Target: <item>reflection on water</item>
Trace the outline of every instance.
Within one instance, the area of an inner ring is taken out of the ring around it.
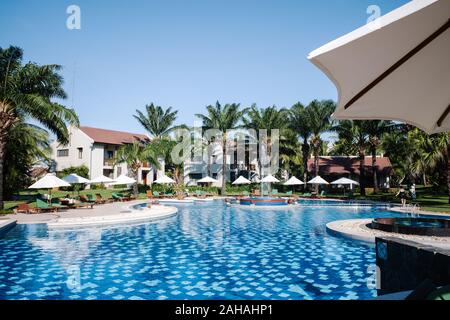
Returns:
[[[224,299],[368,299],[376,293],[367,287],[367,267],[374,263],[374,253],[372,248],[353,241],[333,237],[321,231],[327,222],[341,219],[395,216],[400,215],[369,208],[311,208],[264,210],[253,210],[227,207],[221,202],[179,206],[179,214],[173,218],[145,224],[110,227],[91,227],[73,230],[48,230],[46,225],[17,226],[0,240],[0,298],[5,299]]]

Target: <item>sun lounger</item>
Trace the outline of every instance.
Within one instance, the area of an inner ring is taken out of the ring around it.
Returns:
[[[107,202],[111,202],[114,200],[110,199],[107,199],[103,198],[101,194],[97,193],[96,196],[96,203],[100,204],[109,203]]]
[[[274,196],[278,195],[278,189],[272,189],[272,195]]]
[[[80,195],[79,198],[82,203],[95,203],[95,200],[92,201],[90,200],[86,197],[82,195]]]
[[[115,201],[129,201],[130,199],[131,198],[123,195],[124,194],[118,193],[112,193],[111,196],[112,194],[112,199]]]
[[[32,213],[36,213],[36,211],[35,209],[30,207],[29,204],[25,203],[21,203],[20,205],[19,203],[15,209],[15,213],[25,213],[27,214]]]
[[[154,190],[152,194],[153,198],[159,198],[160,196],[159,192],[155,191]]]
[[[293,192],[291,191],[289,191],[287,192],[286,193],[287,196],[292,196],[293,194]]]
[[[250,193],[247,191],[243,191],[242,194],[245,198],[246,197],[250,196]]]
[[[57,212],[58,210],[58,208],[59,207],[50,205],[44,201],[40,199],[36,199],[36,208],[37,212]]]

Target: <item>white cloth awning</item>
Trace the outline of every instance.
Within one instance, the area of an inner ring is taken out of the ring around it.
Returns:
[[[283,184],[287,186],[294,185],[304,185],[304,182],[300,180],[294,176],[292,177]]]
[[[215,179],[208,176],[205,177],[197,181],[197,183],[218,183],[218,180]]]
[[[321,177],[319,176],[317,176],[311,180],[306,183],[310,184],[329,184],[328,182]]]
[[[97,177],[96,178],[91,180],[90,183],[93,184],[103,184],[101,183],[107,184],[115,182],[116,181],[112,179],[103,175],[101,175]]]
[[[71,185],[65,181],[61,179],[60,179],[53,174],[49,173],[50,174],[47,174],[42,178],[37,181],[28,188],[31,189],[50,189],[60,187],[70,187]]]
[[[89,180],[74,173],[72,173],[62,178],[64,181],[70,184],[86,184],[90,183],[90,180]]]
[[[333,115],[334,119],[360,119],[399,120],[416,126],[429,133],[450,131],[450,0],[414,0],[368,24],[311,52],[308,58],[330,78],[337,88],[339,99],[338,105]]]
[[[117,178],[116,178],[114,183],[111,184],[115,185],[119,185],[132,184],[136,183],[136,180],[133,178],[129,177],[125,175],[121,175]]]
[[[341,178],[335,181],[331,182],[332,185],[358,185],[360,184],[356,181],[346,178]]]
[[[160,177],[154,181],[154,183],[161,184],[171,184],[176,183],[174,182],[176,181],[171,178],[165,175],[164,175]]]
[[[237,179],[232,183],[233,185],[246,184],[251,184],[251,181],[242,176],[239,176],[238,179]]]
[[[276,183],[281,182],[278,179],[271,175],[269,175],[267,176],[262,179],[261,180],[262,183]]]

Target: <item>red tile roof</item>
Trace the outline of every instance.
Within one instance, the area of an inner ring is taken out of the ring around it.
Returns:
[[[336,175],[355,174],[359,175],[359,157],[336,157],[330,156],[332,157],[319,157],[319,175]],[[377,172],[382,174],[389,175],[392,171],[392,165],[388,157],[376,157]],[[365,169],[370,172],[372,164],[372,156],[365,156]],[[308,159],[308,172],[314,172],[314,158]]]
[[[136,141],[148,142],[150,140],[146,135],[140,134],[110,130],[103,129],[84,126],[81,126],[79,129],[87,135],[95,141],[93,142],[101,143],[119,145],[123,144],[132,143]]]

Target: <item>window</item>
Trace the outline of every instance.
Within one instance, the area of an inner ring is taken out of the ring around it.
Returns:
[[[60,149],[62,150],[57,150],[57,157],[68,157],[69,155],[69,149]]]
[[[114,151],[110,150],[107,150],[106,157],[108,159],[112,159],[114,156]]]
[[[203,178],[203,177],[202,173],[190,173],[189,175],[189,179],[194,180],[199,180]]]
[[[83,148],[79,147],[81,148],[77,148],[78,150],[78,158],[81,159],[83,158]]]

